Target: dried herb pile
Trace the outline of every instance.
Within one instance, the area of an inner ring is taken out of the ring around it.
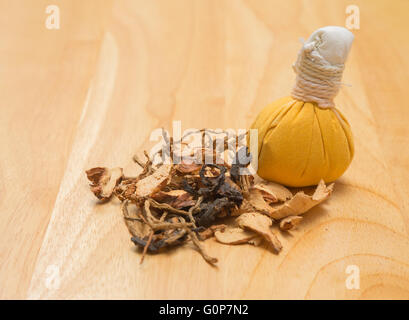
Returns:
[[[145,162],[135,156],[134,160],[143,170],[137,177],[125,177],[122,168],[95,167],[86,171],[91,190],[99,200],[108,201],[113,195],[120,200],[124,220],[131,235],[132,242],[143,250],[141,263],[147,253],[158,253],[168,248],[182,245],[191,241],[206,261],[213,265],[217,263],[217,258],[210,256],[202,245],[204,240],[213,237],[220,243],[231,245],[247,243],[257,245],[266,240],[277,253],[283,248],[271,226],[276,223],[283,232],[294,228],[302,219],[301,215],[329,197],[333,190],[333,184],[326,186],[322,180],[311,196],[301,191],[294,194],[282,185],[266,181],[248,174],[239,174],[239,169],[248,167],[249,161],[241,161],[245,158],[249,160],[247,148],[240,145],[241,137],[234,136],[235,150],[235,162],[230,165],[221,158],[220,147],[225,148],[232,140],[227,138],[219,147],[212,139],[192,154],[203,163],[211,155],[214,164],[203,164],[182,162],[178,164],[170,164],[165,162],[155,165],[145,151]],[[172,151],[174,146],[173,138],[166,138],[168,150]],[[236,217],[233,223],[228,225],[221,223],[227,217]],[[165,155],[163,149],[157,153],[163,160]],[[203,143],[205,139],[205,130],[201,130]],[[171,156],[172,152],[168,152],[167,156]]]

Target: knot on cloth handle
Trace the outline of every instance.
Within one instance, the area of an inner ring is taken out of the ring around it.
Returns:
[[[335,106],[333,99],[337,94],[342,84],[342,76],[344,69],[344,65],[354,37],[347,29],[340,27],[325,27],[315,31],[303,46],[300,51],[296,62],[293,66],[296,76],[296,82],[291,94],[293,98],[306,102],[316,102],[320,108],[331,108]]]

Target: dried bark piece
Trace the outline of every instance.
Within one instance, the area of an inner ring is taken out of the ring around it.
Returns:
[[[193,196],[184,190],[172,190],[167,192],[163,191],[160,191],[153,195],[152,194],[152,199],[153,199],[161,203],[166,203],[177,209],[181,209],[180,208],[193,206],[195,203],[194,199],[193,201]]]
[[[212,225],[219,213],[235,205],[226,197],[218,198],[214,200],[207,202],[203,202],[200,207],[200,212],[196,215],[195,219],[198,226],[208,227]]]
[[[227,228],[223,231],[216,231],[214,234],[217,241],[221,243],[226,244],[232,245],[248,243],[251,240],[259,236],[254,232],[249,230],[245,230],[241,228]]]
[[[125,191],[123,193],[123,197],[127,199],[131,197],[131,196],[135,194],[136,190],[136,183],[134,183],[126,185]]]
[[[248,241],[248,243],[255,246],[259,246],[263,241],[264,238],[260,236],[258,236]]]
[[[277,253],[278,252],[281,251],[282,247],[281,243],[273,232],[270,228],[272,225],[272,220],[268,217],[262,214],[255,212],[248,212],[250,213],[245,213],[239,216],[236,220],[241,228],[248,229],[257,233],[264,237],[273,247]]]
[[[264,199],[269,202],[275,203],[276,202],[283,202],[287,200],[292,198],[293,195],[290,190],[289,190],[285,187],[281,185],[276,183],[263,180],[257,183],[252,187],[259,190],[260,190]]]
[[[123,176],[123,169],[118,167],[111,169],[104,167],[97,167],[87,170],[86,173],[88,178],[91,182],[90,188],[97,198],[101,200],[107,200],[111,197],[113,192],[115,188],[120,182]]]
[[[272,212],[270,216],[275,219],[281,219],[290,216],[303,214],[315,206],[319,204],[325,200],[329,198],[333,191],[334,184],[326,186],[323,180],[321,180],[312,196],[306,194],[302,191],[297,193],[289,200],[283,204],[279,206],[274,207]]]
[[[152,207],[162,210],[165,210],[175,214],[178,214],[184,216],[189,216],[189,212],[184,210],[178,209],[175,208],[166,203],[159,203],[154,200],[151,198],[149,198],[148,201]]]
[[[280,229],[286,231],[290,230],[294,228],[301,222],[302,218],[301,216],[289,216],[281,220],[279,225]]]
[[[240,207],[237,207],[232,210],[231,211],[231,216],[238,216],[242,214],[243,213],[254,211],[254,208],[246,198],[244,198]]]
[[[176,170],[180,173],[184,174],[188,174],[192,175],[199,174],[199,172],[202,166],[199,164],[193,163],[189,164],[185,163],[181,163],[176,166]]]
[[[252,188],[253,189],[250,189],[247,197],[248,203],[248,204],[254,209],[250,211],[255,211],[260,212],[269,216],[271,216],[272,212],[273,212],[273,208],[269,205],[267,203],[264,199],[262,194],[260,190]]]
[[[250,189],[253,183],[253,177],[249,175],[241,175],[239,181],[240,181],[240,185],[244,195],[248,195]]]
[[[313,200],[316,201],[322,201],[326,199],[332,194],[334,187],[334,183],[329,184],[331,185],[326,186],[324,180],[321,180],[317,186],[317,188],[312,197]]]
[[[166,190],[178,189],[176,190],[182,189],[186,191],[188,191],[189,190],[185,190],[185,184],[192,185],[193,185],[198,181],[200,181],[200,177],[199,175],[195,176],[187,175],[178,175],[176,174],[171,176],[170,180],[166,187]],[[197,188],[193,188],[194,190]],[[195,191],[191,192],[194,193],[194,192]]]
[[[126,199],[130,199],[133,197],[136,190],[136,183],[138,179],[136,178],[128,178],[124,176],[121,181],[115,188],[113,194],[118,197],[119,201],[123,201]]]
[[[170,177],[172,166],[171,164],[164,164],[158,168],[154,173],[140,180],[136,184],[136,189],[135,194],[139,197],[145,197],[149,196],[158,191],[162,188],[167,184]]]
[[[231,187],[232,188],[238,191],[239,192],[241,192],[241,190],[239,186],[226,174],[225,181],[225,183]]]

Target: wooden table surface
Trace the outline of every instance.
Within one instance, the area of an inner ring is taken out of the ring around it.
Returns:
[[[334,196],[323,205],[309,212],[299,229],[281,238],[285,249],[277,256],[262,247],[221,245],[211,240],[205,243],[209,252],[220,260],[217,268],[211,268],[192,248],[183,248],[166,254],[147,257],[142,265],[122,219],[117,202],[99,206],[89,191],[84,170],[95,165],[123,166],[128,174],[137,170],[131,159],[135,151],[151,147],[149,136],[153,129],[163,127],[170,129],[173,120],[182,120],[182,128],[246,128],[265,104],[289,93],[295,78],[291,66],[301,45],[298,39],[325,25],[345,25],[347,1],[203,0],[118,0],[54,1],[60,10],[60,30],[50,30],[45,27],[47,0],[29,1],[1,0],[0,5],[0,89],[2,101],[0,107],[0,298],[160,298],[297,298],[335,298],[340,299],[379,298],[409,298],[409,128],[409,107],[407,102],[409,62],[409,0],[354,1],[360,10],[360,29],[353,31],[356,37],[344,74],[345,85],[335,101],[352,125],[357,153],[348,172],[336,183]],[[360,270],[360,289],[348,289],[346,269],[352,264]]]

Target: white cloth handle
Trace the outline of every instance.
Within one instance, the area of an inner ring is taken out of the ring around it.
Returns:
[[[307,102],[316,102],[321,108],[329,108],[334,107],[333,99],[337,94],[342,83],[341,83],[344,65],[351,47],[354,37],[352,33],[343,27],[329,26],[317,30],[313,33],[300,50],[297,60],[293,67],[296,74],[296,83],[292,92],[292,97],[299,100]]]

